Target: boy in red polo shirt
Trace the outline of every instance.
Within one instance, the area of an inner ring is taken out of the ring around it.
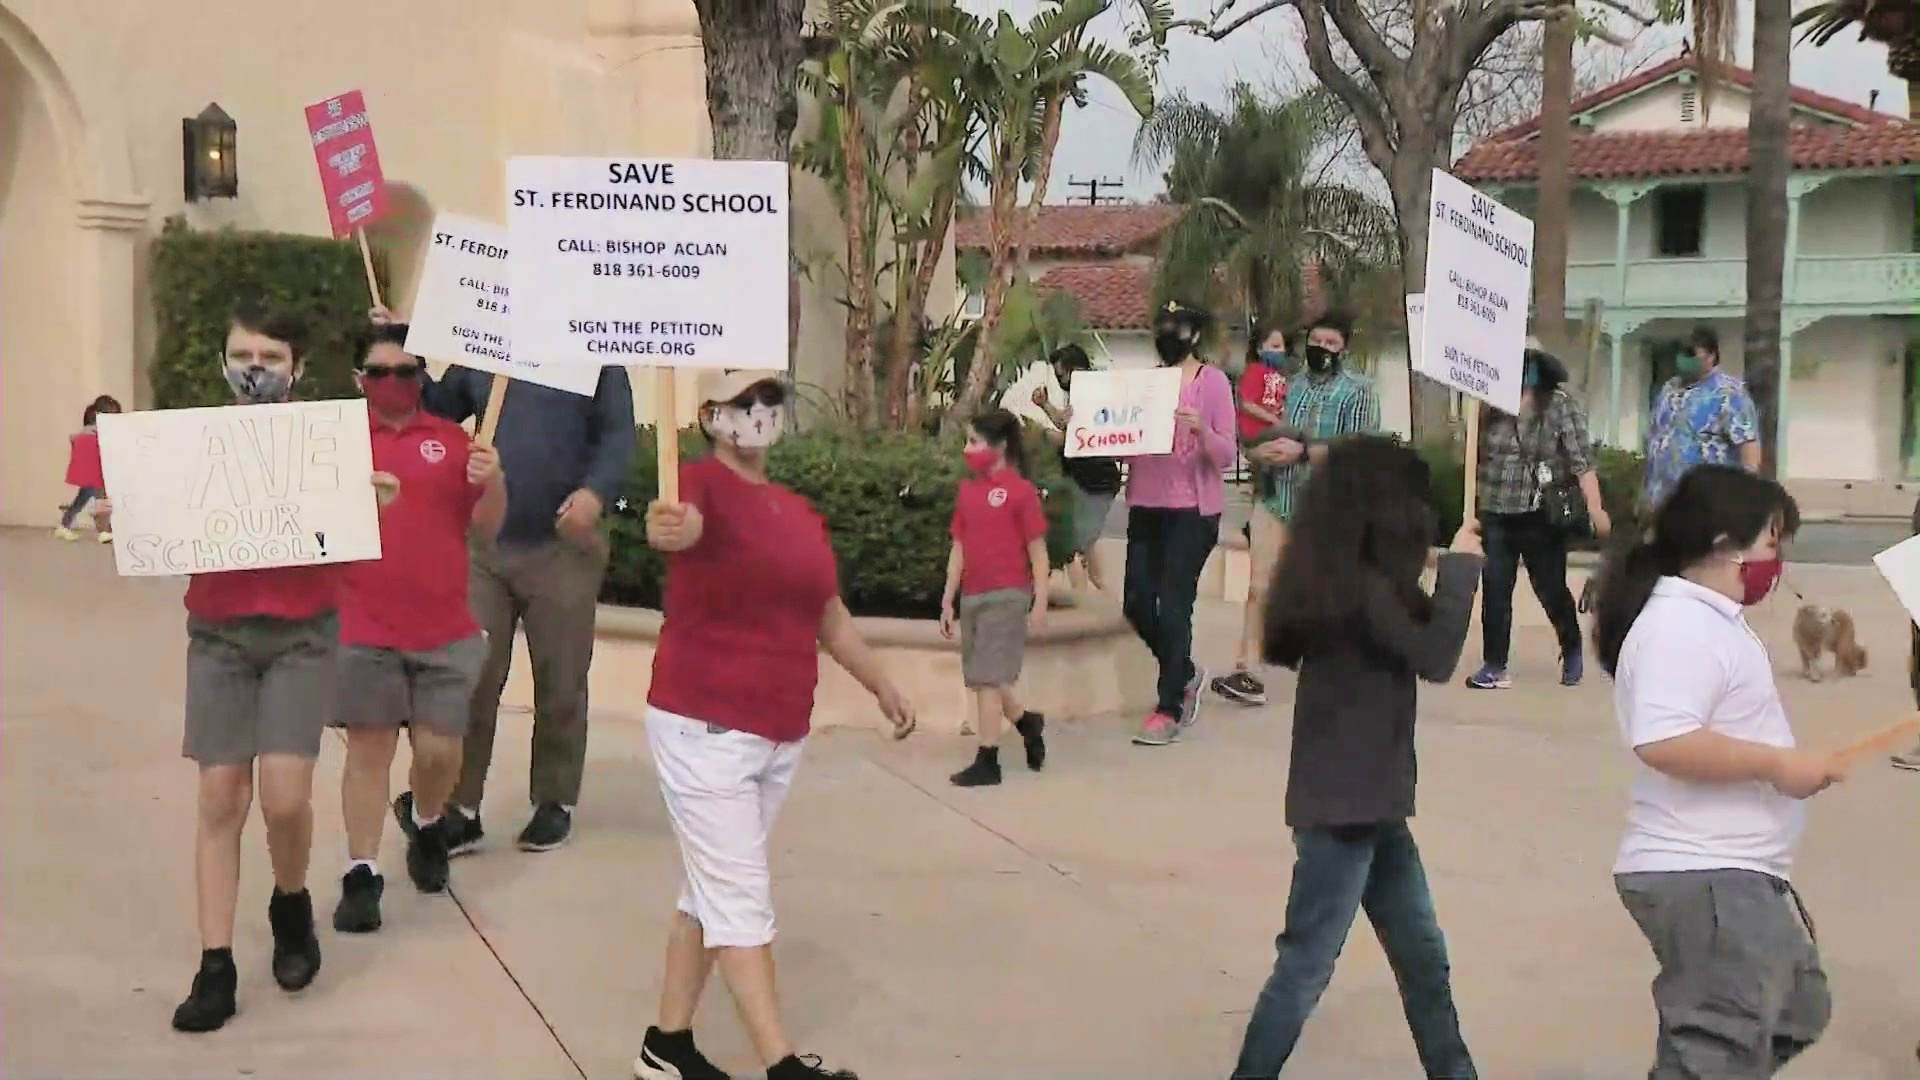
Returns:
[[[306,879],[312,839],[312,775],[323,732],[333,714],[338,628],[335,597],[342,567],[327,563],[192,575],[185,597],[188,637],[183,755],[199,765],[195,862],[197,911],[204,954],[189,995],[172,1016],[175,1030],[204,1033],[222,1027],[236,1012],[237,973],[231,953],[239,882],[241,838],[257,785],[275,882],[267,911],[273,939],[272,970],[275,981],[288,992],[306,988],[322,964]],[[234,314],[224,347],[223,372],[240,406],[288,401],[304,368],[306,328],[295,316],[247,307]],[[380,503],[391,503],[399,489],[394,477],[375,471],[371,477]]]
[[[473,444],[461,426],[422,411],[423,367],[403,349],[407,326],[387,322],[367,329],[356,351],[356,381],[368,401],[374,468],[396,475],[405,494],[381,514],[383,559],[351,565],[342,590],[337,723],[346,730],[348,750],[342,781],[342,808],[350,855],[333,924],[340,932],[363,933],[379,929],[384,881],[376,862],[388,806],[390,773],[401,727],[408,727],[412,755],[409,789],[419,801],[403,797],[400,819],[408,838],[407,871],[421,893],[439,893],[447,886],[450,854],[440,815],[457,781],[473,692],[487,654],[487,644],[468,606],[468,528],[490,538],[499,530],[507,505],[505,482],[494,448]]]

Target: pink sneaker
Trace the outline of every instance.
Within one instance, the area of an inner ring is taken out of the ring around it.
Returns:
[[[1139,730],[1131,739],[1134,744],[1148,746],[1162,746],[1170,744],[1179,738],[1179,724],[1175,718],[1156,712],[1148,717]]]

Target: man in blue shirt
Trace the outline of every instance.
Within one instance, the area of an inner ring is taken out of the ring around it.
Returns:
[[[620,497],[636,441],[631,384],[624,367],[603,368],[594,396],[588,397],[518,380],[509,382],[493,440],[507,478],[508,505],[497,540],[473,539],[469,601],[490,649],[474,694],[460,780],[442,822],[451,856],[470,853],[484,837],[479,815],[516,628],[526,635],[535,695],[529,794],[534,812],[516,842],[522,850],[546,852],[567,842],[582,782],[588,734],[587,694],[598,596],[608,559],[608,545],[598,529],[601,516]],[[426,385],[422,403],[429,412],[457,423],[482,419],[496,375],[456,365]],[[413,829],[414,809],[410,790],[396,798],[393,809],[404,831]],[[389,318],[383,308],[374,310],[376,322]]]
[[[1720,370],[1718,334],[1704,325],[1693,330],[1687,351],[1676,360],[1677,374],[1665,384],[1653,408],[1646,444],[1647,469],[1644,496],[1647,507],[1657,506],[1688,469],[1699,464],[1737,464],[1754,471],[1761,467],[1761,450],[1756,409],[1743,381]]]

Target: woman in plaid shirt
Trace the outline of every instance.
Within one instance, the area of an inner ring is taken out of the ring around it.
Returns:
[[[1474,689],[1509,689],[1508,661],[1512,627],[1512,598],[1523,563],[1533,589],[1556,632],[1561,650],[1561,685],[1578,685],[1583,675],[1582,638],[1575,601],[1566,583],[1568,535],[1542,511],[1542,489],[1575,480],[1596,534],[1604,539],[1610,530],[1591,456],[1592,444],[1584,411],[1563,388],[1567,369],[1552,355],[1530,347],[1524,354],[1522,407],[1518,416],[1487,408],[1482,411],[1478,489],[1485,550],[1482,594],[1483,666],[1465,681]]]

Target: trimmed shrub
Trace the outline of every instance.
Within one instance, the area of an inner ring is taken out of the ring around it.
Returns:
[[[219,367],[235,303],[249,297],[297,315],[305,321],[310,336],[299,396],[314,399],[357,396],[351,380],[350,336],[364,324],[370,303],[361,257],[353,243],[319,237],[226,229],[212,232],[194,231],[178,217],[169,220],[153,246],[152,285],[157,330],[155,351],[149,373],[157,408],[175,408],[230,404],[233,398]]]
[[[1596,471],[1599,477],[1603,502],[1616,533],[1637,527],[1639,505],[1644,485],[1645,460],[1639,453],[1599,445],[1594,452]],[[1433,471],[1433,499],[1436,517],[1435,544],[1445,546],[1460,526],[1464,493],[1463,446],[1440,444],[1420,447],[1420,452]],[[1595,550],[1600,543],[1589,536],[1574,539],[1571,546],[1577,550]]]
[[[769,453],[770,477],[809,499],[826,520],[840,567],[842,596],[855,615],[918,618],[936,617],[944,585],[956,488],[965,471],[957,441],[917,435],[818,430],[785,437]],[[644,510],[658,493],[654,428],[641,428],[625,493],[627,508],[613,514],[611,559],[601,598],[606,603],[658,608],[665,560],[644,543]],[[1030,477],[1042,490],[1049,524],[1048,549],[1054,566],[1064,565],[1071,542],[1072,497],[1054,450],[1038,432],[1029,432]],[[679,432],[683,461],[706,453],[705,442],[696,429]]]

